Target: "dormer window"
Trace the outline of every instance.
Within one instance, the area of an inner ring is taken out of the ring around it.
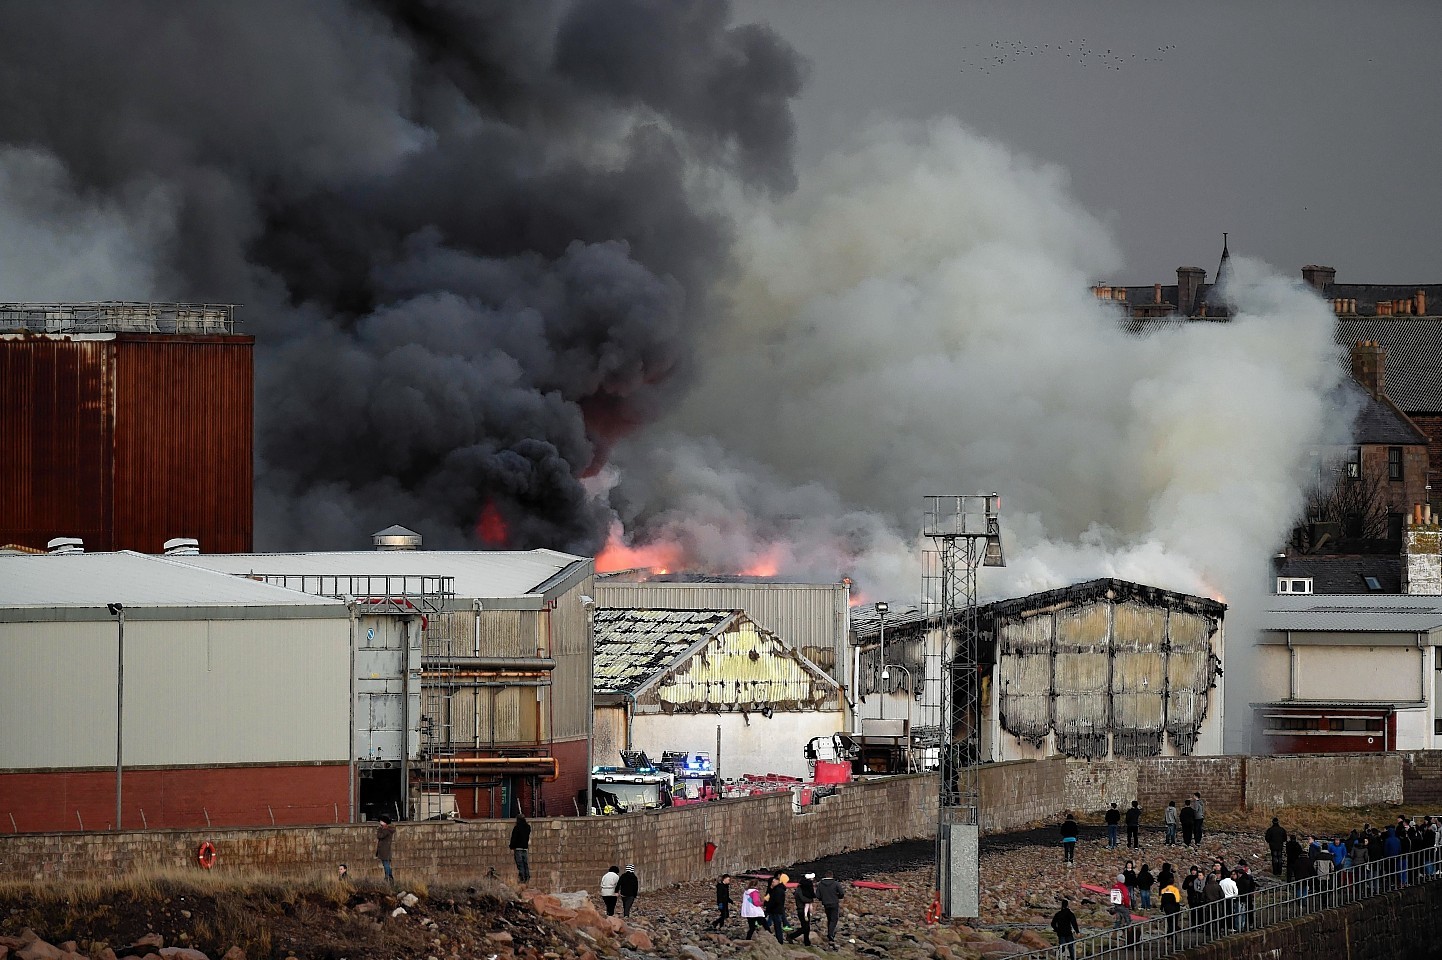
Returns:
[[[1309,577],[1304,578],[1296,577],[1278,577],[1276,589],[1277,594],[1313,594],[1313,580]]]

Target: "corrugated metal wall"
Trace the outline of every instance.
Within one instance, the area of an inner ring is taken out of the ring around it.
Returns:
[[[743,610],[747,616],[797,649],[841,683],[846,683],[849,594],[846,584],[724,583],[676,583],[656,581],[637,582],[603,578],[596,580],[594,595],[600,606],[641,609]]]
[[[127,621],[125,635],[124,764],[169,766],[347,760],[350,740],[350,624],[347,616],[326,619],[191,621]],[[117,627],[113,622],[5,624],[0,648],[0,768],[39,769],[109,766],[115,763]]]
[[[253,545],[253,338],[236,336],[198,337],[120,334],[104,339],[0,338],[0,401],[11,414],[0,421],[0,541],[40,548],[54,536],[82,536],[88,550],[131,549],[158,554],[166,539],[178,536],[196,537],[207,552],[249,552]]]
[[[588,730],[593,652],[588,611],[579,598],[594,587],[589,577],[556,599],[552,609],[538,610],[485,609],[452,611],[428,620],[424,647],[426,657],[553,658],[556,663],[548,685],[497,687],[447,682],[443,674],[426,678],[422,713],[432,718],[432,738],[466,749],[535,744],[542,741],[585,738]]]
[[[111,350],[109,341],[0,338],[0,436],[0,542],[42,548],[49,539],[63,535],[82,537],[91,550],[111,548],[111,472],[112,428],[109,365]]]

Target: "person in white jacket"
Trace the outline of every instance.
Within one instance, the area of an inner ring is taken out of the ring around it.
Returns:
[[[600,883],[600,895],[606,907],[607,916],[614,916],[617,900],[617,887],[620,879],[619,866],[612,865],[602,877]]]
[[[762,896],[754,881],[748,887],[741,898],[740,915],[748,924],[746,939],[750,940],[758,927],[762,925],[762,921],[765,915]]]

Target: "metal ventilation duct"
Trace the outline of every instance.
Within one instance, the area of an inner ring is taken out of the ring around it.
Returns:
[[[163,545],[163,554],[168,555],[196,555],[200,553],[198,539],[181,537],[167,540]]]
[[[49,554],[75,554],[84,552],[84,542],[81,538],[71,537],[57,537],[48,541],[46,547]]]

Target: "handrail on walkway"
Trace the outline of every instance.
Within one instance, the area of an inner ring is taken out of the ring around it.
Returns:
[[[1267,927],[1310,913],[1381,895],[1409,885],[1438,880],[1438,865],[1442,860],[1442,848],[1433,847],[1357,865],[1348,865],[1326,877],[1315,876],[1292,882],[1268,884],[1247,895],[1216,901],[1170,915],[1163,915],[1080,938],[1070,943],[1017,955],[1022,960],[1105,960],[1161,960],[1188,949],[1240,932]]]

